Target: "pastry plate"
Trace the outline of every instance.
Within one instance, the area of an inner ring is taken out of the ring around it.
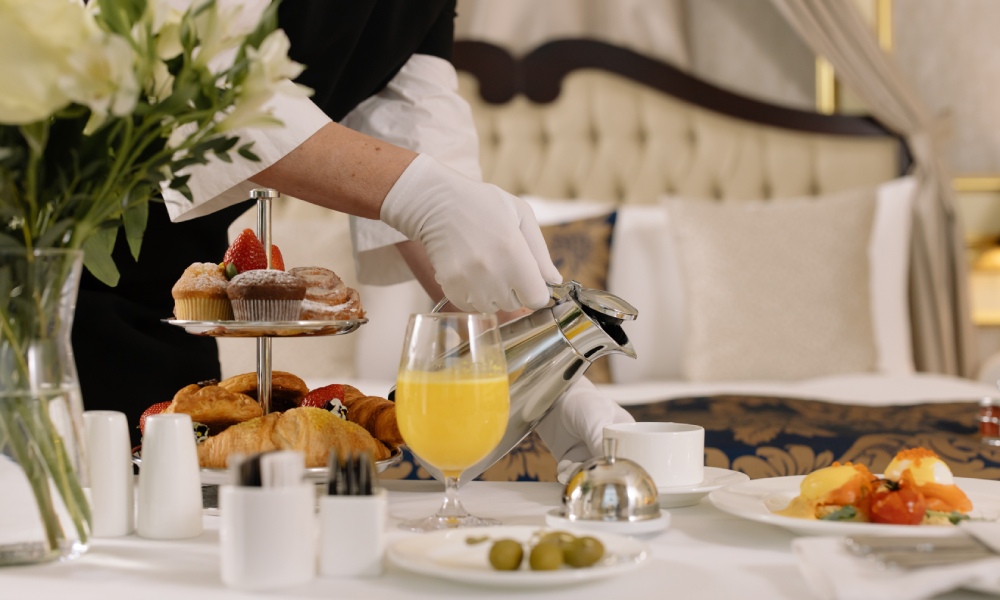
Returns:
[[[367,318],[358,319],[327,321],[314,320],[288,321],[202,321],[163,319],[163,322],[183,328],[188,334],[213,337],[300,337],[337,335],[351,333],[363,324],[369,322]]]
[[[675,508],[694,505],[711,492],[727,485],[749,481],[749,476],[744,473],[721,468],[704,467],[704,480],[696,485],[665,487],[658,487],[658,497],[661,508]]]
[[[565,517],[564,508],[555,508],[546,513],[546,524],[552,527],[597,532],[612,533],[624,535],[640,535],[659,532],[667,529],[670,523],[670,513],[662,510],[658,517],[639,521],[605,521],[576,519],[572,520]]]
[[[224,485],[230,483],[228,469],[220,469],[205,468],[200,469],[202,485]],[[388,459],[375,462],[376,470],[382,472],[401,461],[402,453],[401,449],[395,448]],[[322,468],[305,468],[305,480],[320,483],[327,481],[328,475],[328,469]],[[132,462],[141,469],[141,446],[133,453]]]
[[[961,536],[966,534],[959,528],[951,526],[916,526],[802,519],[779,515],[773,512],[785,508],[791,500],[799,494],[800,483],[806,476],[789,476],[753,480],[724,487],[709,493],[709,500],[720,510],[745,519],[778,526],[800,535],[831,535],[836,536],[859,535],[914,536]],[[1000,482],[996,481],[956,477],[955,482],[966,494],[974,505],[969,517],[990,520],[1000,519]]]
[[[491,545],[489,541],[471,545],[466,542],[467,538],[486,537],[492,540],[508,538],[527,543],[536,533],[544,530],[534,526],[501,526],[494,527],[470,528],[437,531],[409,536],[399,540],[390,546],[387,553],[388,559],[398,567],[423,575],[489,587],[536,588],[574,584],[621,575],[633,571],[647,562],[650,554],[649,545],[637,539],[608,533],[591,533],[605,546],[605,558],[589,568],[572,569],[567,567],[552,571],[531,571],[526,567],[527,559],[518,571],[496,571],[489,565],[488,556]]]

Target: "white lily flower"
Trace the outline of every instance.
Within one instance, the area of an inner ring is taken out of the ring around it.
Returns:
[[[89,134],[98,129],[110,113],[116,116],[129,115],[135,107],[139,92],[139,86],[134,69],[135,55],[129,43],[118,35],[106,34],[102,39],[93,41],[75,52],[68,58],[75,71],[59,81],[69,99],[91,109],[91,117],[83,133]]]
[[[77,49],[89,43],[95,26],[82,4],[63,0],[0,0],[0,56],[4,57],[0,64],[0,124],[25,124],[45,119],[70,103],[70,99],[60,82],[75,72],[69,60]]]

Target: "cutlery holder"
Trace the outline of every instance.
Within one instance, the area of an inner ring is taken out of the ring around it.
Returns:
[[[322,496],[319,500],[320,530],[320,574],[325,577],[370,577],[382,574],[385,545],[385,527],[387,511],[387,493],[383,488],[371,495]]]
[[[257,487],[221,486],[219,500],[221,520],[220,534],[222,582],[227,586],[243,590],[263,590],[292,586],[308,582],[316,576],[316,530],[314,485],[302,484],[288,487]]]

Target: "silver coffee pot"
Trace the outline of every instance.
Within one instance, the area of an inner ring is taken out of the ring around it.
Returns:
[[[550,286],[552,305],[504,324],[499,329],[504,348],[509,376],[510,412],[506,432],[497,447],[487,456],[462,474],[461,482],[474,479],[517,446],[553,408],[568,389],[597,358],[612,354],[622,354],[636,359],[636,353],[621,326],[623,322],[636,319],[638,312],[633,306],[609,292],[584,288],[576,281]],[[421,464],[439,481],[444,481],[443,474],[422,460]]]

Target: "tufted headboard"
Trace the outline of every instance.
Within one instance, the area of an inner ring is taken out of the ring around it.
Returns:
[[[593,40],[561,40],[545,44],[518,60],[499,47],[467,40],[456,44],[454,62],[460,73],[460,92],[471,103],[481,142],[481,159],[485,179],[513,193],[565,199],[582,198],[620,203],[653,203],[662,193],[723,199],[765,198],[812,195],[886,181],[901,174],[909,163],[903,143],[875,121],[864,117],[822,115],[764,103],[720,89],[666,64],[629,50]]]

